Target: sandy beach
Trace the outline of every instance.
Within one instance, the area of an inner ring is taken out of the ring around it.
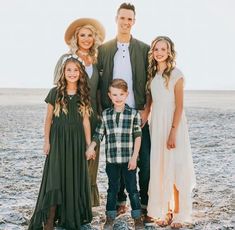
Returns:
[[[188,121],[190,136],[197,181],[197,185],[193,192],[193,224],[182,229],[194,229],[198,230],[207,229],[235,229],[235,91],[187,91],[185,95],[185,108]],[[0,89],[0,130],[1,134],[0,141],[0,230],[22,230],[27,229],[27,225],[32,214],[36,201],[40,184],[42,172],[45,156],[42,151],[43,141],[43,131],[44,117],[46,110],[46,105],[43,101],[48,91],[47,89]],[[101,198],[101,206],[94,209],[94,216],[92,224],[93,229],[99,229],[105,218],[105,201],[107,185],[107,180],[104,167],[104,154],[101,154],[98,181]],[[117,224],[126,221],[131,228],[132,222],[129,212],[117,220]],[[165,228],[156,227],[151,229],[170,229],[169,227]]]

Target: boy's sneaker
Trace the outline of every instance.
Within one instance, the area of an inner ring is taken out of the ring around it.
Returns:
[[[137,230],[143,230],[144,229],[144,225],[141,217],[134,219],[134,229]]]
[[[145,215],[144,220],[144,226],[149,227],[150,226],[154,226],[155,222],[154,223],[154,219],[147,215]]]
[[[103,227],[103,230],[113,230],[114,219],[112,219],[112,218],[107,216],[106,219],[106,221]]]

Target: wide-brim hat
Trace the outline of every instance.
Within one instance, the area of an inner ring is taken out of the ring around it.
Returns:
[[[72,22],[68,27],[65,33],[65,38],[64,36],[65,42],[69,45],[70,45],[70,41],[75,32],[78,27],[80,27],[90,24],[88,25],[92,25],[96,30],[99,35],[102,43],[104,41],[105,37],[105,30],[103,26],[98,20],[91,18],[81,18]]]

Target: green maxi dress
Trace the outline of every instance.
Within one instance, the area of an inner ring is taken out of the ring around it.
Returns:
[[[51,206],[56,206],[56,215],[55,220],[59,225],[67,230],[77,230],[81,229],[81,225],[91,222],[92,218],[90,191],[90,186],[88,170],[88,164],[85,155],[86,147],[85,136],[83,126],[82,119],[77,109],[79,101],[79,95],[70,96],[66,95],[68,112],[67,115],[61,112],[59,117],[53,116],[53,120],[50,133],[50,151],[45,161],[43,175],[40,189],[35,210],[30,222],[29,229],[32,230],[43,229],[43,222],[46,222],[49,212]],[[56,88],[52,88],[45,100],[48,103],[55,105],[56,96],[57,92]]]
[[[96,64],[92,64],[92,74],[88,79],[90,90],[91,105],[93,110],[93,112],[90,118],[91,128],[91,136],[93,136],[98,121],[97,116],[97,94],[99,79],[99,73]],[[91,192],[91,198],[92,206],[95,207],[100,205],[99,193],[97,183],[97,176],[98,172],[100,149],[98,145],[96,148],[96,156],[95,160],[89,160],[88,163],[88,168],[90,180]],[[60,66],[62,65],[64,58],[69,54],[63,54],[59,59],[57,62],[54,72],[54,84],[57,84],[59,74]],[[82,63],[82,60],[75,54],[72,55],[76,56]]]

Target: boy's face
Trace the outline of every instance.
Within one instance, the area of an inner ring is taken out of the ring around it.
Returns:
[[[124,91],[124,90],[116,88],[110,87],[109,92],[108,94],[111,100],[114,105],[114,106],[119,107],[123,106],[125,104],[128,94],[129,93]]]

